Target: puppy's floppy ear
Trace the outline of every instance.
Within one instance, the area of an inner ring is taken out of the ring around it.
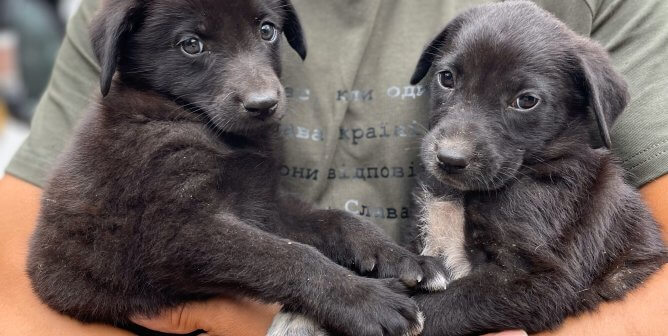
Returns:
[[[435,59],[443,52],[443,48],[449,45],[452,41],[454,34],[461,29],[464,21],[463,16],[459,16],[449,23],[425,49],[420,58],[410,81],[411,85],[416,85],[427,75]]]
[[[589,41],[582,40],[582,46],[578,52],[578,59],[581,73],[580,76],[583,83],[583,89],[588,102],[589,110],[592,111],[598,125],[599,133],[604,144],[608,149],[612,146],[610,135],[609,128],[624,110],[630,98],[630,96],[626,82],[621,75],[616,72],[605,50],[599,44]]]
[[[281,7],[285,20],[283,30],[288,42],[294,50],[298,53],[303,61],[307,55],[307,48],[303,30],[295,9],[290,0],[281,0]]]
[[[133,28],[133,23],[142,10],[143,4],[143,0],[107,0],[92,22],[91,27],[91,38],[94,52],[100,64],[101,70],[100,84],[102,95],[106,96],[110,89],[111,84],[117,65],[121,47],[123,40]]]

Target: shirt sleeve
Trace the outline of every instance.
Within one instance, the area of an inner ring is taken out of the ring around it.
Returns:
[[[56,157],[63,150],[72,134],[74,128],[81,116],[93,102],[94,92],[99,89],[98,80],[100,71],[93,53],[90,42],[87,27],[99,4],[99,0],[84,0],[77,12],[69,21],[65,37],[58,54],[50,80],[46,90],[36,108],[31,125],[31,133],[15,155],[6,171],[10,174],[38,186],[43,185]]]
[[[631,101],[624,113],[619,117],[612,130],[613,151],[621,160],[622,164],[628,173],[628,181],[638,188],[668,173],[668,91],[668,16],[668,1],[658,0],[627,1],[622,0],[587,0],[594,14],[591,35],[608,50],[616,67],[627,79],[631,93]]]

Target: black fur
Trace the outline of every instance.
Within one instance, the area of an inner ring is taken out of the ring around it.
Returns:
[[[107,0],[92,26],[92,40],[102,68],[101,89],[104,96],[83,121],[70,148],[63,154],[45,189],[38,226],[31,242],[28,270],[35,292],[52,308],[83,321],[125,325],[133,314],[152,315],[185,302],[221,296],[246,297],[283,304],[285,310],[307,314],[331,330],[349,335],[399,335],[418,325],[416,304],[403,294],[404,286],[397,280],[378,280],[357,276],[335,263],[380,276],[401,278],[408,286],[443,271],[441,264],[412,254],[394,244],[376,227],[339,211],[316,210],[278,191],[277,171],[280,154],[276,123],[285,110],[285,96],[280,80],[279,41],[263,40],[260,28],[267,22],[274,24],[303,58],[307,51],[297,15],[288,0],[259,1],[177,0]],[[249,109],[249,101],[259,94],[276,100],[274,106]],[[195,38],[203,42],[204,50],[195,56],[187,54],[184,42]]]
[[[426,169],[419,198],[458,203],[464,208],[464,253],[471,267],[469,274],[452,282],[444,292],[419,294],[414,297],[425,314],[426,320],[424,335],[469,335],[508,329],[524,329],[531,333],[556,327],[567,317],[594,309],[602,302],[620,299],[666,263],[666,250],[656,223],[641,200],[638,192],[624,181],[624,172],[607,149],[595,149],[587,130],[597,116],[604,142],[609,144],[607,128],[625,108],[628,94],[624,80],[615,72],[603,48],[593,41],[578,36],[552,16],[531,2],[514,1],[477,7],[455,18],[426,50],[417,67],[412,82],[417,83],[433,69],[430,131],[423,141],[421,157]],[[511,106],[517,97],[526,93],[534,94],[541,100],[533,109],[521,111]],[[454,87],[449,89],[450,81],[438,79],[443,70],[454,73]]]

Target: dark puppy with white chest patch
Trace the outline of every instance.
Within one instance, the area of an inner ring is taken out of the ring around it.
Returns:
[[[603,48],[591,40],[578,36],[547,12],[527,0],[476,7],[455,18],[424,52],[412,80],[416,84],[432,70],[430,129],[423,142],[421,156],[426,169],[417,197],[423,213],[417,224],[422,230],[422,254],[440,256],[453,273],[453,280],[444,292],[419,294],[414,297],[426,316],[424,335],[470,335],[509,329],[524,329],[532,333],[556,327],[567,317],[594,309],[602,302],[620,299],[666,263],[666,250],[656,223],[644,205],[637,191],[625,182],[624,173],[608,149],[595,149],[589,130],[596,120],[604,145],[611,146],[607,128],[625,108],[628,97],[626,83],[614,70]]]
[[[281,154],[276,125],[285,110],[285,94],[280,82],[279,44],[283,32],[291,46],[304,59],[306,52],[302,28],[289,0],[150,0],[107,0],[92,25],[93,47],[101,65],[101,88],[104,96],[86,117],[54,171],[45,190],[38,226],[31,242],[28,271],[37,295],[52,308],[83,321],[125,325],[133,315],[151,315],[186,302],[222,296],[245,297],[282,304],[285,311],[303,314],[330,330],[348,335],[401,335],[421,328],[417,305],[403,293],[406,287],[397,280],[380,280],[360,277],[338,264],[385,278],[399,278],[408,286],[443,275],[442,265],[427,257],[418,257],[392,243],[378,228],[339,211],[316,210],[279,192],[277,170]]]

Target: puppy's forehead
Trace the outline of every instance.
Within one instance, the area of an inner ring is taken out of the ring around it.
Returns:
[[[151,5],[156,17],[167,18],[173,21],[176,21],[182,24],[197,25],[196,29],[211,32],[235,29],[240,28],[240,23],[252,23],[265,18],[269,18],[273,20],[275,24],[280,25],[283,21],[283,6],[281,0],[154,0]]]
[[[558,63],[566,57],[566,47],[570,38],[565,32],[563,25],[554,18],[533,4],[521,1],[510,6],[488,5],[487,10],[469,13],[460,29],[453,38],[452,48],[445,51],[442,62],[483,71],[501,71],[505,69],[519,69],[540,72],[548,68],[560,67]]]

